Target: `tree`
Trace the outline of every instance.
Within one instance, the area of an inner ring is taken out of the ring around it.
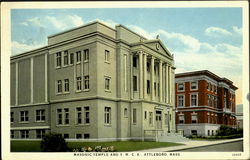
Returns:
[[[61,134],[53,133],[48,133],[50,134],[46,134],[43,138],[41,142],[41,145],[40,146],[42,151],[45,152],[64,152],[69,151],[69,149],[66,142],[62,136]]]

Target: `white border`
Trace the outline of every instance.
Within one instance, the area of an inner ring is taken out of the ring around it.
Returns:
[[[203,7],[243,7],[243,35],[245,35],[243,38],[243,51],[244,56],[243,61],[243,102],[244,106],[249,106],[249,102],[246,97],[249,92],[249,39],[248,34],[249,36],[248,5],[247,1],[229,1],[203,2],[199,1],[171,2],[161,2],[157,1],[151,2],[133,2],[65,2],[5,2],[1,4],[1,39],[5,39],[1,43],[1,49],[3,54],[1,54],[1,94],[1,103],[2,109],[4,109],[1,113],[2,121],[1,125],[2,129],[1,137],[2,135],[2,153],[3,159],[25,159],[30,158],[38,160],[42,159],[64,159],[80,158],[82,159],[87,157],[74,157],[72,153],[59,153],[55,154],[51,153],[46,153],[46,155],[43,153],[9,153],[10,146],[9,135],[10,123],[9,114],[5,114],[10,112],[10,108],[5,106],[10,106],[10,90],[5,88],[10,86],[10,61],[9,57],[11,51],[10,48],[10,10],[14,8],[31,8],[35,9],[46,8],[79,8],[80,5],[83,8],[153,8],[169,8],[176,7],[180,8]],[[214,159],[227,159],[231,158],[236,159],[249,159],[249,153],[245,151],[249,151],[249,123],[247,124],[249,121],[249,116],[244,116],[244,151],[246,152],[241,153],[241,156],[233,157],[231,152],[225,152],[221,153],[215,152],[210,152],[209,157],[205,157],[203,152],[195,153],[188,153],[190,152],[183,153],[178,157],[164,157],[168,159],[201,159],[205,158]],[[121,159],[139,159],[162,159],[163,157],[159,156],[148,156],[144,157],[142,156],[138,157],[131,154],[129,156],[123,157],[114,157]],[[244,115],[249,115],[249,107],[244,107]],[[88,156],[87,159],[95,159],[101,157],[92,156]],[[102,156],[101,159],[110,159],[110,156]]]

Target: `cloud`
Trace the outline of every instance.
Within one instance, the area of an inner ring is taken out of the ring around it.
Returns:
[[[205,30],[205,35],[212,37],[229,36],[230,36],[233,34],[225,29],[217,27],[210,27]]]
[[[22,42],[12,41],[11,46],[11,55],[15,55],[28,51],[39,48],[43,47],[47,44],[41,43],[40,44],[36,42],[32,44],[27,44]]]
[[[62,16],[58,15],[60,16],[51,16],[35,17],[28,19],[20,24],[28,27],[29,26],[37,27],[41,27],[49,29],[53,29],[59,31],[66,30],[64,29],[69,29],[73,27],[76,27],[80,26],[84,24],[83,18],[77,15],[70,15]]]
[[[242,35],[242,28],[236,27],[238,26],[233,26],[232,28],[234,32],[238,34],[238,35]]]

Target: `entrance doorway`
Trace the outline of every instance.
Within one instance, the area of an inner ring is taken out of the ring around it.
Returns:
[[[162,129],[162,112],[160,111],[156,111],[156,128],[158,129]]]

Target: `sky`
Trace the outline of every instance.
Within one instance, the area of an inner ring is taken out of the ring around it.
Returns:
[[[216,74],[221,77],[225,77],[233,81],[235,85],[239,88],[236,92],[236,104],[242,104],[242,60],[243,56],[242,47],[242,8],[227,8],[218,7],[214,8],[105,8],[53,9],[11,9],[11,45],[12,55],[16,55],[21,53],[47,45],[47,36],[55,34],[70,29],[81,26],[92,21],[98,20],[113,28],[118,24],[121,24],[149,39],[154,39],[158,35],[164,44],[174,56],[176,71],[178,73],[201,70],[208,70]]]

